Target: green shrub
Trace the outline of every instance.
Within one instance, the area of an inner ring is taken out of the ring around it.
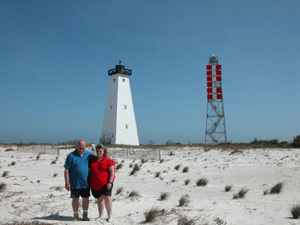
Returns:
[[[293,138],[293,142],[291,144],[292,147],[296,148],[300,148],[300,135],[297,136]]]
[[[294,219],[298,219],[300,216],[300,205],[296,205],[292,207],[291,210],[292,215]]]
[[[280,193],[283,186],[283,184],[284,183],[280,182],[278,183],[270,189],[270,194],[279,194]]]

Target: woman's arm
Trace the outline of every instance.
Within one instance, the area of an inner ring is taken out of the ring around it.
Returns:
[[[109,177],[107,187],[108,190],[110,190],[112,186],[113,185],[109,182],[113,182],[114,176],[115,176],[114,165],[113,165],[108,168],[109,172]]]

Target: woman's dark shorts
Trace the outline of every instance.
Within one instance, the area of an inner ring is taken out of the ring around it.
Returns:
[[[71,189],[71,196],[69,197],[74,198],[79,198],[81,196],[83,198],[89,197],[90,195],[90,189]]]
[[[103,195],[106,196],[111,196],[113,187],[113,185],[112,183],[110,190],[107,190],[107,185],[105,185],[102,189],[98,190],[93,190],[95,189],[91,188],[92,192],[92,195],[96,198],[98,198]]]

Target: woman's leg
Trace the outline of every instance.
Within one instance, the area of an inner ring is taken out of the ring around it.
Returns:
[[[102,200],[104,200],[104,196],[102,195],[97,199],[98,203],[98,206],[99,216],[103,216],[104,205],[104,201]]]
[[[112,213],[112,201],[111,196],[104,196],[105,204],[108,216],[110,217]]]

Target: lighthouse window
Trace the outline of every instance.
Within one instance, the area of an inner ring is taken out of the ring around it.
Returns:
[[[124,105],[124,109],[127,109],[127,105]]]
[[[116,79],[114,77],[113,81],[114,83]]]
[[[125,82],[125,79],[123,77],[122,81]]]
[[[112,109],[112,106],[109,108]]]
[[[112,134],[112,137],[114,137],[114,134]]]
[[[127,125],[126,123],[125,128],[128,129],[128,124]]]

